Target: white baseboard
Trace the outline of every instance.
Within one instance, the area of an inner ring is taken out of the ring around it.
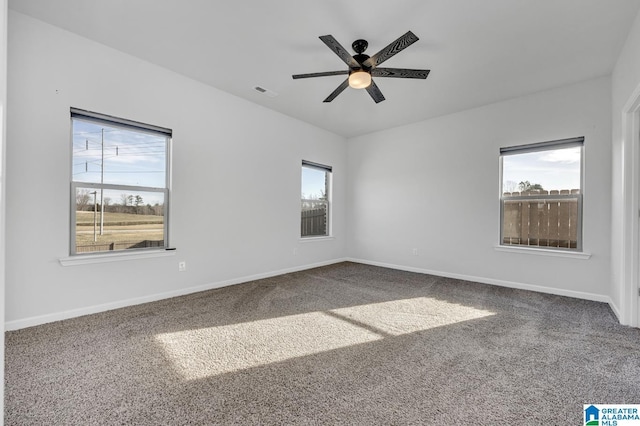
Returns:
[[[522,283],[460,274],[431,270],[420,268],[359,259],[348,258],[347,261],[400,270],[457,279],[474,282],[512,288],[532,291],[594,301],[608,303],[614,312],[619,318],[618,312],[609,296],[577,291],[560,289],[555,288]]]
[[[624,325],[628,325],[629,324],[624,324],[623,320],[622,322],[622,317],[620,311],[618,307],[613,301],[611,298],[608,298],[608,303],[611,309],[619,322]]]
[[[347,261],[346,257],[310,264],[304,265],[273,271],[231,279],[223,281],[161,293],[97,305],[59,312],[5,322],[5,330],[10,331],[77,317],[103,312],[129,306],[137,305],[199,292],[223,287],[294,272],[296,272]]]

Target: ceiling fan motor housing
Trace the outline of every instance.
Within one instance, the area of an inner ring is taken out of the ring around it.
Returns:
[[[362,70],[369,72],[371,71],[371,67],[369,67],[363,64],[366,60],[370,58],[369,56],[365,54],[360,53],[353,56],[354,60],[357,61],[360,66],[359,68],[351,68],[351,71],[355,71]]]
[[[352,48],[357,53],[353,57],[355,61],[357,61],[360,66],[360,68],[350,67],[350,74],[354,72],[362,70],[367,72],[371,72],[371,67],[368,67],[362,64],[367,60],[370,56],[362,53],[367,49],[368,45],[367,41],[363,39],[357,39],[352,44]]]

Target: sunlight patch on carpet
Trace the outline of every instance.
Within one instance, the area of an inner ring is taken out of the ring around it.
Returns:
[[[155,337],[174,364],[179,373],[187,380],[194,380],[279,362],[392,337],[493,315],[488,311],[428,298],[420,297],[337,309],[324,312],[315,312],[265,319],[249,322],[160,334]]]
[[[417,297],[419,298],[406,299],[335,309],[330,311],[354,322],[364,324],[383,334],[395,336],[426,330],[433,328],[494,315],[494,312],[426,297]]]
[[[383,337],[373,332],[327,315],[321,312],[312,312],[303,314],[265,319],[251,322],[161,334],[156,339],[161,343],[179,371],[186,379],[191,380],[240,370],[331,350],[382,339]]]

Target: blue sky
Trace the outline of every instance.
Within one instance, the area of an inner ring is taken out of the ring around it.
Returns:
[[[79,120],[74,120],[73,137],[73,180],[77,181],[99,183],[101,178],[100,174],[102,137],[102,129],[104,129],[104,183],[121,184],[163,188],[165,185],[166,137],[100,125]]]

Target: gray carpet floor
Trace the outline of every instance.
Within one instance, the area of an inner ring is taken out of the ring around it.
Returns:
[[[621,327],[606,304],[351,263],[335,265],[6,333],[5,394],[5,425],[206,425],[213,424],[270,425],[310,424],[369,425],[439,424],[450,425],[583,425],[583,403],[640,404],[640,329]]]

